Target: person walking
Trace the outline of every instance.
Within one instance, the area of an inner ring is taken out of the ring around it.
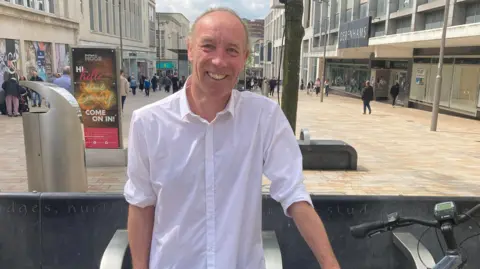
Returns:
[[[135,97],[136,93],[137,85],[137,81],[133,75],[130,78],[130,88],[132,92],[132,93]]]
[[[397,97],[399,94],[400,86],[398,82],[397,82],[391,87],[390,92],[392,99],[392,107],[395,107]]]
[[[122,110],[123,112],[124,104],[128,95],[129,83],[125,75],[123,70],[120,70],[120,88],[121,98]]]
[[[149,95],[151,84],[150,79],[149,81],[148,77],[145,77],[144,81],[144,85],[145,95],[147,98]]]
[[[317,97],[320,92],[321,85],[321,81],[320,78],[317,78],[314,85],[316,95]]]
[[[302,155],[293,131],[286,117],[276,102],[266,97],[247,91],[232,90],[238,81],[238,75],[244,68],[249,55],[249,38],[241,18],[232,10],[224,8],[214,8],[200,15],[192,25],[192,32],[187,42],[187,47],[192,73],[182,89],[168,97],[133,111],[128,138],[127,181],[124,188],[124,197],[129,205],[127,225],[130,251],[134,268],[162,269],[166,268],[185,269],[262,269],[266,267],[262,243],[262,179],[264,174],[271,181],[270,194],[281,206],[286,217],[291,218],[319,263],[319,267],[326,269],[340,269],[323,223],[313,206],[312,201],[303,181]],[[236,49],[231,51],[233,43]]]
[[[73,95],[74,94],[73,89],[71,86],[70,67],[71,66],[65,66],[63,69],[63,75],[57,78],[53,81],[53,83],[60,87],[65,89],[68,91]]]
[[[363,114],[366,114],[366,110],[368,107],[369,113],[370,114],[371,114],[371,110],[370,103],[373,99],[374,95],[373,87],[370,85],[370,81],[367,81],[366,80],[364,90],[363,88],[361,97],[363,101]]]

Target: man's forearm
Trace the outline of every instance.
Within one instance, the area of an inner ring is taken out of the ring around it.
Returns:
[[[154,218],[154,207],[150,206],[145,208],[141,208],[134,206],[129,205],[128,224],[128,232],[129,244],[132,258],[133,268],[136,269],[149,269],[149,260],[152,237]]]
[[[331,246],[323,223],[318,215],[312,207],[307,202],[298,202],[289,207],[289,213],[293,218],[301,234],[316,257],[322,268],[327,269],[339,269],[340,267]]]

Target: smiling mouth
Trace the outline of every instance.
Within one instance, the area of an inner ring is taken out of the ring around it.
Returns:
[[[218,74],[207,72],[208,76],[213,79],[218,81],[221,80],[225,79],[228,76],[224,74]]]

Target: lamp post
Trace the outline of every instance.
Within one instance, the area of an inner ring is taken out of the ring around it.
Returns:
[[[118,0],[119,12],[119,29],[120,33],[119,35],[120,41],[120,45],[121,63],[121,67],[123,70],[123,62],[124,64],[123,57],[123,38],[122,15],[122,0]]]
[[[434,97],[434,101],[432,109],[432,113],[431,126],[430,131],[437,131],[438,116],[439,112],[439,106],[441,94],[442,75],[443,69],[444,54],[446,39],[446,35],[448,20],[448,16],[450,5],[450,0],[446,0],[444,13],[444,17],[442,33],[440,51],[438,67],[435,86]]]
[[[323,47],[323,61],[322,76],[320,92],[321,92],[320,99],[321,102],[323,102],[324,94],[324,86],[326,74],[326,49],[328,41],[328,37],[330,28],[330,19],[328,15],[328,7],[329,1],[327,0],[319,0],[320,5],[321,4],[326,3],[327,5],[327,29],[325,35],[325,43]],[[322,40],[322,33],[323,19],[324,21],[323,16],[322,16],[322,20],[320,22],[320,34]],[[322,8],[322,15],[323,15],[323,6]]]

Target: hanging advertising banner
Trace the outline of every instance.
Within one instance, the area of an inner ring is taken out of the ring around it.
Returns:
[[[117,84],[117,74],[116,53],[114,49],[102,48],[72,48],[72,54],[74,89],[74,95],[82,111],[84,130],[86,148],[107,149],[115,149],[120,147],[120,117]]]
[[[368,47],[369,43],[370,29],[372,18],[373,17],[369,16],[353,21],[341,23],[339,29],[339,35],[338,48],[340,49],[351,48]]]

